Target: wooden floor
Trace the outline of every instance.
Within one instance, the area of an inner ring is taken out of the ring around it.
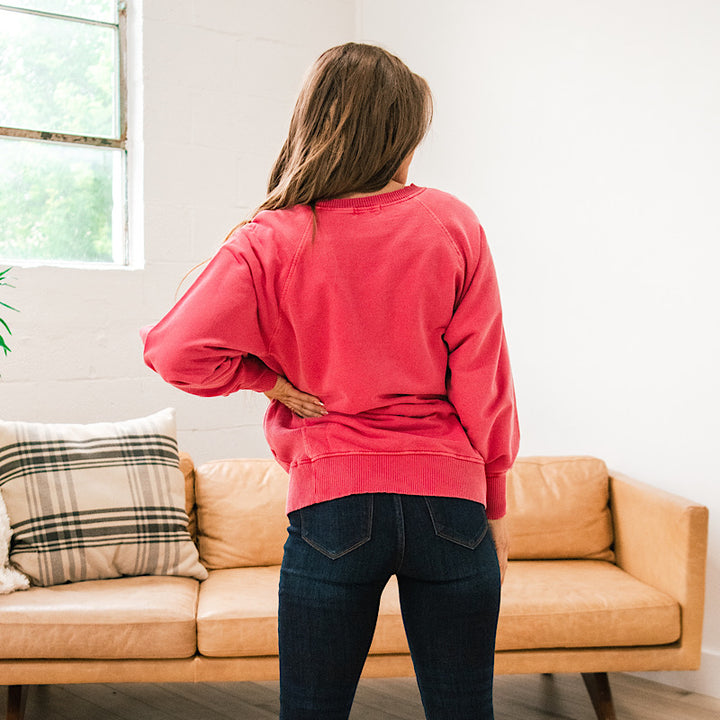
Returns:
[[[267,683],[169,684],[160,685],[142,684],[41,686],[30,689],[25,720],[265,720],[278,717],[278,684]],[[496,679],[495,720],[594,720],[595,716],[580,675],[531,676],[501,676]],[[718,720],[720,716],[720,700],[687,692],[628,675],[617,674],[609,676],[618,720]],[[362,680],[355,702],[350,720],[422,720],[424,716],[414,679]],[[0,695],[4,714],[7,693],[3,688]]]

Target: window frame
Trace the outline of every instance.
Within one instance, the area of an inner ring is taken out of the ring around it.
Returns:
[[[128,162],[127,151],[128,115],[127,28],[127,2],[121,0],[117,2],[117,23],[6,5],[0,2],[0,9],[24,14],[89,25],[117,29],[118,115],[118,135],[111,137],[103,137],[65,133],[32,129],[0,126],[0,138],[4,137],[34,140],[43,142],[117,149],[122,151],[122,192],[123,196],[122,209],[122,260],[106,262],[94,262],[81,260],[19,259],[10,262],[21,267],[24,262],[49,266],[65,266],[69,265],[87,268],[127,268],[132,264],[128,228],[128,184],[127,180]]]

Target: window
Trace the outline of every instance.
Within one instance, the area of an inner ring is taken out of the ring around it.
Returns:
[[[36,261],[128,264],[126,193],[126,146],[125,3],[114,0],[29,0],[22,2],[0,2],[0,261]]]

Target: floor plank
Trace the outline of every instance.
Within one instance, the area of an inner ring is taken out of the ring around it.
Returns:
[[[278,683],[221,683],[214,685],[236,698],[236,702],[241,701],[250,705],[271,713],[270,717],[277,718],[279,714],[279,708]]]
[[[45,720],[52,712],[64,720],[97,720],[101,717],[108,720],[122,720],[123,716],[113,710],[105,710],[90,700],[78,695],[77,688],[91,688],[96,686],[54,685],[30,687],[25,716],[26,720]]]
[[[368,682],[363,681],[358,688],[349,720],[374,720],[379,717],[395,720],[413,720],[424,717],[421,705],[420,695],[414,680],[398,682],[391,680],[373,680]]]
[[[169,720],[266,720],[279,717],[278,686],[276,682],[248,683],[65,685],[32,687],[28,697],[26,720]],[[495,680],[495,720],[594,720],[594,713],[581,676],[577,675],[556,675],[500,676]],[[720,700],[674,688],[631,675],[613,674],[609,678],[619,720],[718,720],[720,716]],[[415,679],[399,679],[367,679],[360,683],[350,720],[423,720],[424,715]],[[2,687],[0,701],[5,707],[7,691]]]
[[[234,695],[209,683],[204,683],[201,687],[191,683],[175,683],[158,686],[186,700],[194,705],[199,704],[207,711],[203,717],[213,720],[237,720],[239,714],[233,709]]]
[[[653,707],[652,719],[657,720],[717,720],[720,716],[720,700],[715,698],[660,684],[650,682],[628,675],[618,675],[611,678],[611,687],[615,698],[616,712],[622,720],[638,718],[644,719],[650,716],[647,711],[648,703]]]

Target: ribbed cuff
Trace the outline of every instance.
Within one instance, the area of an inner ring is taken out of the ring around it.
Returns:
[[[504,516],[507,510],[506,503],[506,473],[495,475],[486,475],[486,482],[487,491],[486,502],[486,511],[488,519],[498,519]]]
[[[228,395],[240,389],[251,390],[257,392],[265,392],[272,389],[275,385],[277,381],[278,374],[269,368],[256,356],[249,354],[242,358],[242,362],[238,374],[238,381],[235,386],[229,390],[224,394]]]
[[[252,388],[254,391],[263,393],[273,389],[277,381],[278,375],[276,372],[268,368],[257,380],[254,387]]]

